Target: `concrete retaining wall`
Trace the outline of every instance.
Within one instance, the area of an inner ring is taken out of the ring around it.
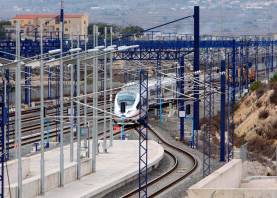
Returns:
[[[190,187],[188,191],[189,198],[277,198],[277,189],[271,188],[240,188],[241,183],[243,176],[243,165],[241,159],[234,159],[213,173],[196,184]]]
[[[17,182],[18,172],[18,165],[17,160],[12,160],[7,162],[8,171],[10,183],[14,183]],[[25,178],[27,177],[30,171],[30,159],[28,158],[22,158],[22,177]],[[5,185],[8,185],[8,182],[7,171],[4,172],[5,176]]]
[[[23,196],[24,198],[33,197],[40,195],[40,176],[34,176],[23,180]],[[59,169],[55,169],[45,173],[45,190],[46,192],[56,188],[59,187],[60,180],[59,177],[59,173],[60,173]],[[15,170],[10,177],[12,181],[10,186],[11,196],[10,195],[9,189],[6,184],[5,191],[5,197],[10,197],[14,198],[18,196],[16,196],[17,191],[17,187],[18,185],[13,183],[17,183],[17,162],[15,161],[11,163],[11,167],[9,167],[9,170],[12,170],[13,167],[16,168]],[[65,184],[67,184],[76,180],[77,180],[77,164],[76,162],[72,162],[72,163],[65,166],[64,175],[65,173]],[[92,159],[91,158],[87,159],[86,159],[81,162],[81,176],[84,176],[90,173],[91,173],[91,167]],[[23,171],[25,177],[22,178],[24,178],[28,175],[30,164],[30,160],[24,159],[23,161],[25,162],[23,166],[22,166],[25,171]]]
[[[202,180],[196,184],[189,188],[188,192],[190,198],[198,198],[213,197],[213,193],[218,191],[217,189],[221,189],[219,191],[222,189],[234,189],[239,187],[242,177],[242,161],[239,159],[234,159],[213,173]]]
[[[276,198],[277,196],[277,190],[275,189],[229,189],[198,189],[196,194],[196,192],[192,193],[194,194],[189,193],[189,198]]]

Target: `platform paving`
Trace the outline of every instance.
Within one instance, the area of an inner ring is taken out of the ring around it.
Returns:
[[[109,148],[107,153],[101,153],[101,148],[99,153],[97,156],[96,172],[87,174],[79,180],[72,181],[68,183],[62,188],[53,188],[46,192],[44,196],[37,196],[38,197],[57,198],[55,197],[64,198],[90,197],[99,196],[104,192],[107,193],[109,192],[118,186],[123,184],[136,177],[138,170],[138,140],[128,140],[126,141],[114,140],[113,147]],[[59,148],[46,152],[45,156],[46,174],[58,171],[59,163]],[[156,166],[162,158],[164,153],[163,147],[153,141],[149,141],[148,151],[149,149],[149,166]],[[24,185],[28,180],[37,179],[40,173],[40,155],[38,154],[30,157],[28,172],[23,183]],[[23,186],[23,193],[25,198],[32,197],[37,197],[28,195],[34,194],[31,190],[37,191],[38,184],[37,183],[35,189],[30,188],[30,185]],[[65,167],[74,166],[76,162],[69,162],[69,146],[65,146],[64,152],[65,160]],[[51,185],[50,181],[46,181],[46,185]],[[71,175],[76,173],[75,168]],[[75,145],[75,153],[76,151],[76,143]]]

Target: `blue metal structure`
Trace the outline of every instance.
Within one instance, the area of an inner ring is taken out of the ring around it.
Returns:
[[[1,187],[0,198],[4,198],[4,187],[5,181],[4,183],[5,175],[4,173],[5,169],[5,163],[9,156],[8,154],[9,152],[9,125],[9,98],[8,100],[9,94],[8,95],[9,89],[9,70],[5,70],[4,73],[4,77],[2,83],[2,92],[0,98],[1,118],[0,117],[1,134],[1,138],[0,157],[1,163],[0,172],[0,183]]]
[[[258,69],[259,55],[259,46],[255,46],[255,78],[257,82],[259,80],[258,75]]]
[[[185,99],[184,93],[185,95],[184,84],[184,75],[185,67],[184,60],[184,56],[182,56],[179,60],[178,74],[177,76],[178,84],[177,88],[178,87],[177,95],[178,101],[179,114],[180,122],[180,141],[184,141],[185,123],[185,103],[184,99]]]
[[[271,72],[273,72],[274,62],[274,44],[272,40],[271,47]]]
[[[206,49],[207,56],[205,68],[204,82],[204,118],[205,120],[203,134],[203,177],[205,177],[210,174],[211,169],[210,165],[211,161],[211,148],[210,137],[211,133],[212,111],[212,66],[210,60],[209,51],[210,50]]]
[[[157,60],[158,54],[160,54],[160,60],[178,60],[182,55],[186,55],[193,52],[194,44],[194,40],[137,40],[123,39],[121,40],[117,40],[112,43],[119,46],[122,45],[141,45],[138,49],[129,50],[115,53],[114,60]],[[39,41],[25,40],[21,42],[21,46],[22,56],[27,57],[33,57],[40,54],[40,45]],[[221,48],[232,49],[233,40],[201,40],[199,44],[199,48]],[[14,56],[6,54],[8,53],[14,54],[15,54],[15,41],[7,41],[3,40],[5,41],[0,41],[0,57],[9,59],[13,60]],[[277,41],[259,40],[251,40],[247,42],[249,47],[259,47],[259,48],[273,45],[275,46],[277,45]],[[60,41],[57,39],[51,40],[49,39],[44,41],[44,53],[48,52],[49,50],[58,49],[60,48]],[[63,51],[65,52],[71,49],[72,44],[70,40],[64,40]],[[247,45],[245,41],[236,41],[236,46],[239,47]],[[88,49],[93,48],[93,42],[90,40],[87,45]],[[80,47],[84,49],[84,41],[80,41]],[[100,46],[104,43],[99,43]],[[8,52],[6,53],[2,53],[3,52]]]
[[[50,100],[52,98],[51,87],[52,81],[51,83],[52,77],[52,71],[50,66],[48,66],[48,99]]]
[[[226,82],[226,63],[225,61],[221,61],[221,67],[220,76],[221,86],[220,90],[221,94],[220,113],[220,119],[221,117],[220,124],[220,161],[224,162],[225,160],[225,132],[226,124],[225,126],[226,121],[225,112],[225,103],[226,99],[225,92],[226,86],[225,88]]]
[[[228,139],[227,143],[227,147],[226,152],[227,150],[227,155],[226,157],[228,161],[229,159],[229,148],[230,150],[229,146],[228,141],[229,143],[229,135],[231,132],[231,124],[230,120],[231,116],[231,104],[230,100],[231,92],[230,94],[231,89],[229,88],[231,88],[230,75],[230,55],[228,52],[227,59],[227,69],[228,73],[227,80],[227,112],[228,110],[227,115],[227,137],[228,135],[227,139]]]
[[[6,112],[5,110],[6,116],[5,114],[6,120],[5,118],[6,132],[6,160],[10,159],[9,158],[9,150],[10,134],[10,129],[9,116],[9,112],[10,96],[11,89],[10,82],[10,73],[9,69],[6,69],[5,72],[5,83],[6,91],[5,106]]]
[[[5,132],[5,112],[4,99],[5,95],[4,97],[2,94],[0,103],[1,107],[1,112],[2,114],[0,122],[1,126],[1,145],[0,152],[1,158],[0,156],[1,162],[0,179],[1,190],[0,195],[1,198],[4,198],[4,180],[5,160],[6,160],[5,157],[5,134],[4,136]]]
[[[143,68],[140,72],[140,113],[139,124],[140,122],[139,131],[139,197],[142,198],[148,198],[147,194],[148,172],[148,166],[147,168],[148,162],[148,111],[148,73],[143,70]]]
[[[194,89],[193,93],[194,97],[193,112],[193,117],[194,123],[193,121],[194,127],[194,131],[196,131],[200,129],[199,120],[199,81],[200,61],[200,21],[199,10],[199,6],[195,6],[194,9],[194,53],[193,70],[194,68]]]
[[[59,143],[60,141],[60,135],[59,120],[60,104],[60,102],[59,97],[60,99],[59,90],[59,86],[60,82],[59,77],[59,73],[60,71],[58,67],[55,68],[55,72],[56,88],[56,99],[55,97],[56,101],[56,117],[55,121],[56,125],[56,138]]]
[[[159,108],[157,110],[157,116],[158,116],[160,121],[160,125],[162,125],[163,119],[162,103],[163,103],[162,97],[162,93],[161,78],[161,63],[160,56],[158,53],[158,56],[156,66],[156,81],[157,79],[156,88],[157,104],[159,104]]]
[[[233,40],[232,57],[232,87],[231,92],[232,90],[231,97],[231,111],[230,126],[230,130],[228,136],[228,146],[227,150],[228,156],[228,161],[232,160],[233,156],[233,152],[234,136],[234,127],[235,129],[234,118],[235,106],[236,84],[237,80],[236,79],[237,74],[236,73],[236,62],[237,48],[235,40]]]
[[[24,103],[27,105],[31,106],[31,87],[32,71],[32,67],[29,66],[25,66],[24,72],[25,80],[25,89],[24,87],[25,93],[25,98]]]

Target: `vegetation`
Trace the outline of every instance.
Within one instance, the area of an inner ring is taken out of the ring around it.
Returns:
[[[104,39],[104,35],[105,33],[104,31],[105,27],[113,27],[113,31],[114,35],[113,38],[118,38],[120,34],[121,36],[128,35],[141,35],[143,30],[144,29],[138,26],[130,26],[124,27],[113,24],[101,23],[96,23],[94,24],[89,24],[88,29],[88,34],[91,35],[93,34],[93,26],[96,25],[98,26],[99,34],[99,39],[102,40]],[[107,35],[107,39],[110,39],[111,37],[109,30],[108,28]]]
[[[276,72],[270,80],[271,83],[277,82],[277,74]]]
[[[120,31],[120,27],[116,25],[112,24],[102,23],[96,23],[94,24],[89,24],[88,29],[88,34],[91,35],[93,34],[93,26],[96,25],[98,26],[98,30],[100,34],[100,36],[103,36],[104,35],[104,31],[105,27],[108,27],[107,34],[109,37],[110,35],[109,28],[111,27],[113,28],[113,32],[116,33],[118,33]]]
[[[270,99],[270,103],[277,105],[277,88],[276,84],[273,88],[274,91],[273,92],[270,96],[269,101]]]
[[[261,81],[256,81],[252,83],[250,87],[251,92],[252,91],[255,91],[261,87],[262,85]]]
[[[0,21],[0,39],[6,39],[5,26],[7,25],[11,25],[10,22],[11,21]]]
[[[141,33],[145,30],[144,29],[138,26],[128,26],[126,27],[122,29],[121,28],[120,34],[124,36],[125,35],[134,35],[138,36],[143,34]]]

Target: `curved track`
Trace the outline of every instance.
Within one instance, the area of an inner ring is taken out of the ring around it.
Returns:
[[[175,162],[174,166],[167,171],[162,175],[148,182],[148,197],[155,197],[172,187],[186,178],[194,172],[198,166],[198,162],[194,156],[190,153],[187,151],[167,142],[163,137],[150,126],[149,131],[153,137],[153,139],[155,139],[162,143],[166,153],[168,153],[172,158],[176,159]],[[128,193],[121,197],[127,198],[125,197],[138,197],[139,189],[136,189]],[[187,168],[189,169],[184,169]]]

